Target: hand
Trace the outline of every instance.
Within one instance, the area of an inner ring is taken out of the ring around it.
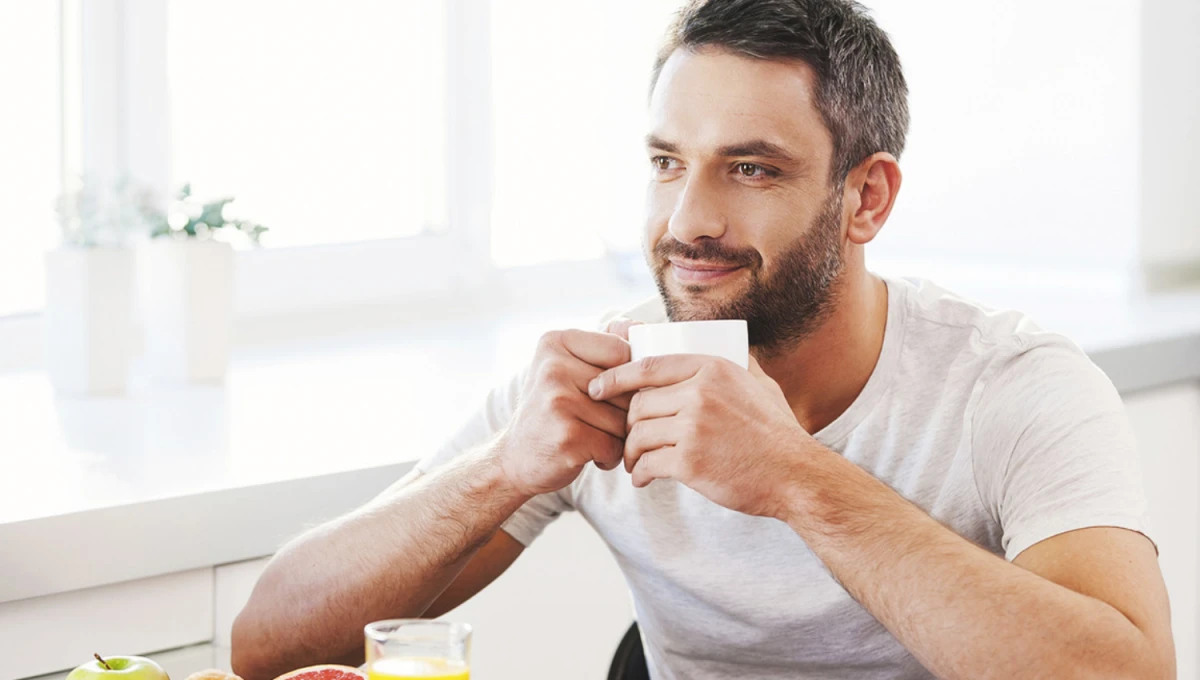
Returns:
[[[651,357],[605,371],[592,381],[590,395],[600,403],[618,394],[634,393],[628,411],[628,430],[622,458],[635,486],[640,488],[657,479],[675,479],[716,503],[746,514],[782,518],[786,515],[788,470],[792,469],[807,445],[815,443],[794,416],[779,385],[766,375],[752,356],[749,371],[725,359],[701,355],[670,355]]]
[[[556,491],[570,484],[589,461],[604,469],[612,469],[621,462],[629,397],[621,396],[608,400],[592,400],[586,393],[587,384],[604,370],[626,363],[630,358],[629,344],[616,334],[571,330],[549,332],[542,336],[521,392],[518,409],[506,431],[501,434],[494,447],[506,479],[520,492],[529,496]]]

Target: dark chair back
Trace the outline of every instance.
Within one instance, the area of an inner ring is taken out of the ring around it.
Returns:
[[[619,644],[609,669],[608,680],[650,680],[649,673],[638,627],[635,621],[628,630]]]

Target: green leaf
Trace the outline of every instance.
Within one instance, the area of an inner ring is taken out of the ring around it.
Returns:
[[[221,228],[226,225],[226,221],[223,215],[223,211],[226,205],[234,200],[233,198],[224,198],[205,203],[197,222],[201,222],[213,229]]]

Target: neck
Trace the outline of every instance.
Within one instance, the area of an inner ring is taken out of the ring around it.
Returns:
[[[767,356],[755,355],[765,373],[779,384],[799,422],[807,432],[814,434],[831,423],[851,405],[865,386],[877,363],[882,347],[887,318],[888,294],[885,282],[862,267],[847,269],[841,281],[837,305],[819,328],[793,346]]]

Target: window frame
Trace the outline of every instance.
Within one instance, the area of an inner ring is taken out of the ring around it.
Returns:
[[[435,232],[424,231],[414,236],[321,245],[255,249],[238,252],[235,310],[239,316],[271,315],[342,305],[374,304],[430,295],[452,296],[488,286],[497,276],[490,257],[491,160],[489,0],[446,0],[447,22],[447,230]],[[169,191],[170,125],[167,61],[168,0],[61,0],[65,22],[78,21],[78,79],[64,79],[64,95],[73,84],[80,88],[79,111],[66,111],[70,122],[64,125],[64,141],[78,140],[64,152],[64,176],[112,179],[129,177],[166,195]],[[70,55],[71,45],[64,43],[64,63]],[[64,23],[64,37],[71,31]]]

